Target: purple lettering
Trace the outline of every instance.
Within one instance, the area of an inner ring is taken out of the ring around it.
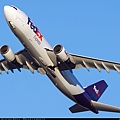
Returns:
[[[31,24],[31,21],[29,17],[28,18],[28,22],[27,23],[28,25]]]
[[[43,36],[42,35],[39,31],[38,29],[33,23],[29,17],[28,18],[28,22],[27,23],[33,31],[37,36],[37,38],[38,36],[41,41],[42,41]]]
[[[28,20],[27,24],[31,26],[30,27],[34,32],[35,34],[37,32],[37,28],[32,22],[30,18],[28,16]]]

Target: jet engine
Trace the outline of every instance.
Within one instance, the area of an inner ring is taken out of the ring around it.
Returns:
[[[15,55],[11,48],[9,46],[5,45],[3,45],[0,49],[0,51],[2,55],[7,61],[11,62],[15,60]]]
[[[54,52],[57,57],[60,61],[65,62],[70,60],[69,54],[67,53],[65,49],[62,45],[58,44],[59,45],[56,45],[53,49]]]

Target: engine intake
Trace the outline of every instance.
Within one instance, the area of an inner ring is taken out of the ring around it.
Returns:
[[[5,45],[3,45],[0,49],[2,55],[7,61],[11,62],[15,60],[15,55],[11,48],[9,46]]]
[[[56,45],[53,49],[53,50],[58,59],[62,61],[63,62],[65,62],[69,60],[70,59],[69,55],[66,51],[64,47],[61,45],[60,44]]]

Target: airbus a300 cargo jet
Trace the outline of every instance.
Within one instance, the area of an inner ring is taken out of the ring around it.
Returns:
[[[85,67],[88,71],[90,67],[91,68],[95,68],[99,71],[101,71],[101,69],[105,69],[108,73],[110,69],[111,70],[115,70],[120,73],[120,63],[117,63],[88,57],[71,54],[67,53],[64,47],[61,44],[55,45],[53,49],[43,36],[38,29],[27,15],[15,6],[5,6],[4,9],[4,14],[7,22],[10,28],[15,35],[20,41],[23,45],[24,49],[16,53],[13,52],[11,48],[7,45],[3,45],[0,49],[1,53],[4,58],[4,59],[0,60],[0,72],[1,74],[4,70],[7,74],[9,72],[7,71],[15,72],[12,70],[17,69],[21,72],[20,68],[22,68],[29,69],[34,75],[34,70],[36,70],[40,73],[42,74],[46,74],[51,80],[56,87],[65,95],[73,101],[76,102],[74,103],[76,104],[69,108],[72,113],[85,111],[89,111],[89,110],[97,114],[99,110],[100,111],[116,112],[120,113],[120,108],[97,102],[100,97],[108,86],[104,80],[102,80],[85,88],[82,87],[82,86],[76,78],[73,73],[72,69],[75,69]]]

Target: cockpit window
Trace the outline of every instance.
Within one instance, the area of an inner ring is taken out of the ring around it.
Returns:
[[[10,6],[12,7],[16,10],[18,9],[14,6]]]

